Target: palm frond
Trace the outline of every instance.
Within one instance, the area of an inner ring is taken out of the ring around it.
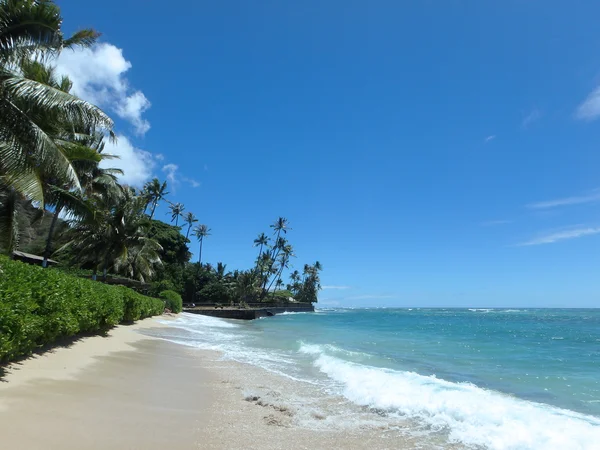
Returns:
[[[13,75],[11,76],[0,77],[0,79],[5,78],[2,82],[2,90],[8,95],[13,98],[17,98],[40,111],[50,113],[57,114],[66,121],[72,123],[84,123],[95,128],[104,128],[110,130],[114,124],[112,120],[99,108],[75,96],[71,95],[51,86],[19,76]]]

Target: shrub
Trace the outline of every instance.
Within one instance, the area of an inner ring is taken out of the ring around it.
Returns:
[[[151,283],[148,295],[155,297],[159,297],[163,291],[175,291],[175,285],[171,281],[167,280],[163,280]]]
[[[160,298],[165,300],[165,308],[169,309],[174,313],[180,313],[182,310],[182,298],[177,292],[170,290],[165,290],[160,293]]]
[[[123,286],[116,286],[113,288],[121,289],[124,301],[124,315],[123,320],[126,322],[132,322],[147,317],[160,314],[164,311],[164,302],[158,299],[147,297]]]
[[[0,362],[7,361],[29,354],[36,349],[53,343],[60,339],[83,333],[102,332],[123,321],[131,321],[162,313],[164,304],[161,300],[146,297],[122,286],[111,286],[66,274],[54,269],[45,269],[10,260],[4,256],[0,256]]]

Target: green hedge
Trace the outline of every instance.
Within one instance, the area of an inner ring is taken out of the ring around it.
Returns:
[[[128,322],[154,315],[161,314],[164,308],[164,301],[144,296],[122,286],[111,286],[98,282],[72,276],[53,269],[45,269],[10,260],[4,256],[0,256],[0,362],[5,362],[29,354],[37,348],[53,343],[59,339],[85,333],[104,331],[123,321]]]
[[[170,290],[166,290],[160,293],[160,298],[164,299],[166,303],[165,302],[165,307],[170,310],[174,313],[180,313],[182,310],[182,298],[177,292]]]

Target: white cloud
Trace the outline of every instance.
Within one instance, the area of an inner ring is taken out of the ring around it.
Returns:
[[[537,209],[541,209],[572,205],[578,204],[582,204],[600,201],[600,189],[596,189],[585,195],[568,197],[564,198],[547,201],[539,202],[527,205],[528,208]]]
[[[193,179],[188,178],[184,178],[184,182],[185,180],[191,187],[196,188],[200,187],[201,185],[201,183]]]
[[[177,172],[179,168],[176,164],[174,164],[170,163],[170,164],[163,165],[162,170],[166,175],[168,181],[171,185],[175,186],[179,181],[177,178]]]
[[[487,143],[495,139],[496,137],[496,135],[489,135],[491,136],[487,136],[484,140],[485,143]]]
[[[119,116],[127,120],[134,125],[137,133],[143,135],[151,128],[149,122],[141,117],[141,116],[151,105],[149,101],[141,91],[137,91],[127,97],[116,107],[116,111]]]
[[[329,285],[328,285],[326,285],[322,286],[322,289],[325,290],[331,289],[332,290],[343,290],[350,289],[350,286]]]
[[[150,127],[148,121],[142,118],[142,114],[150,107],[150,102],[140,90],[132,91],[125,74],[132,67],[131,63],[124,58],[122,49],[107,43],[102,43],[89,48],[74,51],[66,50],[61,53],[56,61],[57,72],[62,75],[67,75],[73,83],[72,93],[103,108],[111,110],[119,116],[133,125],[136,133],[142,135],[148,131]]]
[[[553,232],[540,236],[520,244],[517,246],[528,246],[549,244],[565,240],[573,239],[591,235],[600,234],[600,227],[584,227],[582,228],[578,228]]]
[[[116,143],[107,140],[105,145],[104,152],[110,154],[118,155],[120,159],[115,159],[105,160],[100,163],[101,167],[109,167],[123,169],[124,175],[119,177],[122,183],[134,186],[140,187],[148,180],[152,177],[152,172],[156,165],[156,157],[147,151],[134,147],[127,137],[120,135]]]
[[[583,120],[592,121],[600,116],[600,86],[591,92],[581,105],[577,109],[575,114],[576,118]]]
[[[536,108],[534,108],[531,112],[524,117],[522,121],[522,128],[526,129],[533,123],[537,121],[541,118],[542,114],[540,110]]]

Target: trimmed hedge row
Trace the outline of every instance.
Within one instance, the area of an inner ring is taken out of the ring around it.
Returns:
[[[174,291],[170,290],[165,290],[160,293],[160,299],[165,300],[165,308],[176,314],[181,312],[183,304],[181,295]]]
[[[158,299],[147,297],[125,287],[108,285],[86,279],[71,276],[54,269],[44,269],[8,259],[4,256],[0,256],[0,362],[4,362],[28,355],[37,348],[53,343],[59,339],[82,333],[90,333],[104,331],[121,322],[130,322],[153,315],[161,314],[164,309],[164,302]]]

